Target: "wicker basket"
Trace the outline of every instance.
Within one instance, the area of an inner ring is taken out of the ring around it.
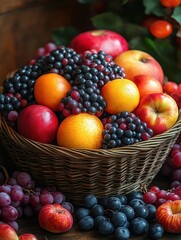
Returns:
[[[69,149],[47,144],[43,144],[24,138],[7,125],[6,121],[1,116],[0,123],[0,133],[2,144],[5,146],[10,157],[19,170],[29,172],[37,183],[48,186],[57,186],[60,190],[66,194],[67,198],[74,203],[81,204],[84,194],[92,193],[100,197],[108,195],[113,195],[121,193],[128,193],[134,189],[138,189],[145,184],[149,184],[159,171],[176,139],[181,129],[181,116],[174,127],[164,133],[156,136],[146,141],[137,143],[129,146],[107,150],[101,149],[97,150],[77,149]]]

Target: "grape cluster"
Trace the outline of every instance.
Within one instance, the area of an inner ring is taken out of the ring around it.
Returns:
[[[0,185],[0,209],[1,213],[0,217],[0,221],[8,224],[14,228],[17,231],[19,227],[17,221],[17,219],[23,216],[27,217],[34,216],[39,213],[39,212],[44,205],[56,203],[61,204],[65,208],[70,211],[71,215],[74,211],[74,207],[71,203],[67,201],[65,195],[61,192],[57,190],[53,187],[49,188],[41,188],[35,185],[35,183],[29,174],[25,172],[17,171],[13,173],[11,178],[9,178],[7,183]]]
[[[129,239],[131,235],[140,236],[146,234],[153,239],[158,239],[163,236],[164,230],[162,226],[156,222],[156,207],[151,204],[146,204],[143,200],[143,193],[138,191],[134,191],[126,195],[121,194],[116,196],[110,196],[101,198],[97,198],[95,195],[91,194],[86,195],[84,199],[83,206],[76,209],[75,212],[75,220],[77,221],[78,225],[81,230],[86,231],[96,229],[99,234],[104,236],[113,234],[115,240],[123,239],[125,240]]]
[[[181,186],[181,145],[180,136],[175,144],[174,144],[161,169],[161,174],[166,177],[170,180],[170,188],[174,188],[178,186]]]
[[[12,77],[7,78],[3,83],[3,93],[0,94],[0,112],[5,116],[6,116],[9,121],[16,121],[18,114],[19,110],[24,107],[35,102],[34,95],[34,84],[37,78],[42,74],[42,70],[39,64],[36,64],[32,65],[27,65],[22,67],[14,73]]]
[[[157,186],[152,185],[143,195],[143,198],[144,202],[148,204],[152,204],[158,207],[164,203],[169,200],[172,201],[177,200],[181,200],[181,185],[178,186],[171,189],[172,190],[167,190],[161,189]]]
[[[87,51],[81,56],[80,60],[79,67],[75,69],[72,74],[74,76],[74,80],[72,84],[72,88],[62,100],[60,104],[59,110],[62,111],[63,115],[67,116],[73,113],[74,114],[81,112],[87,112],[91,114],[97,114],[98,116],[102,113],[106,106],[106,103],[104,99],[101,95],[101,88],[108,82],[114,79],[120,78],[124,78],[125,74],[122,68],[121,68],[113,62],[112,57],[101,51],[98,52],[94,51],[91,52]]]
[[[125,111],[115,115],[109,115],[105,117],[101,118],[104,125],[102,148],[106,149],[119,147],[128,145],[136,143],[142,141],[147,140],[153,136],[153,132],[152,129],[148,128],[146,123],[141,121],[135,114],[130,112]]]
[[[63,46],[57,46],[57,49],[53,50],[46,56],[41,57],[39,60],[38,60],[42,68],[44,73],[46,73],[51,72],[60,74],[60,75],[65,77],[69,82],[72,86],[74,83],[74,78],[75,80],[77,70],[80,63],[80,55],[78,54],[71,48]]]

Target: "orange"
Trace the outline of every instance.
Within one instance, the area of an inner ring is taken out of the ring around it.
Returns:
[[[102,138],[103,125],[100,119],[94,115],[93,115],[86,113],[82,113],[75,115],[71,115],[67,117],[60,123],[57,134],[57,144],[62,147],[75,148],[97,149],[101,148]]]
[[[105,100],[107,105],[105,110],[109,113],[111,114],[115,114],[119,113],[123,111],[128,111],[130,112],[134,110],[138,105],[140,100],[140,96],[139,91],[135,83],[134,84],[131,80],[125,79],[116,79],[109,82],[104,85],[101,91],[101,95],[103,96]]]
[[[48,107],[52,110],[54,111],[58,110],[58,107],[62,98],[66,95],[67,91],[71,89],[71,85],[69,83],[65,78],[60,75],[56,73],[46,73],[48,74],[41,75],[36,81],[34,87],[34,96],[37,103]]]

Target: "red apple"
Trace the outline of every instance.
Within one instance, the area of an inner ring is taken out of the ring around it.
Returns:
[[[59,204],[49,204],[44,206],[43,207],[39,213],[39,221],[40,227],[41,227],[46,230],[53,233],[61,233],[69,231],[72,228],[73,224],[73,218],[70,212]]]
[[[147,75],[151,76],[156,79],[163,85],[164,79],[164,73],[162,68],[159,62],[149,54],[143,51],[137,50],[128,50],[118,55],[114,60],[116,64],[124,68],[125,74],[126,74],[126,78],[130,80],[133,80],[135,76],[140,75]]]
[[[181,200],[177,200],[173,201],[168,200],[157,208],[156,213],[156,217],[158,222],[162,225],[165,230],[166,231],[172,233],[181,233]]]
[[[19,239],[17,234],[16,233],[16,232],[12,227],[7,224],[0,224],[0,240],[17,240]]]
[[[83,53],[88,50],[94,50],[98,51],[102,50],[106,53],[110,55],[114,58],[115,57],[119,54],[123,52],[128,50],[128,43],[125,38],[121,35],[119,33],[108,30],[94,30],[90,31],[84,32],[78,35],[74,38],[72,40],[70,43],[70,47],[74,49],[77,53]]]
[[[19,235],[19,240],[38,240],[38,239],[34,234],[27,233]]]
[[[56,136],[59,123],[58,124],[58,119],[54,112],[50,109],[47,107],[42,105],[38,105],[34,104],[27,107],[22,110],[19,115],[17,121],[17,127],[18,133],[19,133],[23,136],[29,139],[43,143],[52,143]]]
[[[153,93],[145,96],[141,99],[139,104],[135,111],[135,114],[143,121],[147,123],[148,127],[152,129],[154,133],[154,135],[160,134],[171,128],[176,122],[178,118],[178,108],[177,104],[174,99],[170,96],[164,93]]]
[[[147,75],[138,75],[134,77],[133,82],[135,83],[139,90],[140,94],[140,98],[141,98],[146,95],[153,93],[161,93],[163,92],[163,88],[161,84],[158,80],[151,76]]]

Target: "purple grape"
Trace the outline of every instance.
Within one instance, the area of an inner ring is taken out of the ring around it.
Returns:
[[[33,206],[39,205],[40,203],[40,199],[39,195],[32,194],[34,195],[30,195],[29,203]]]
[[[19,230],[19,226],[17,222],[15,221],[8,221],[10,222],[6,222],[6,224],[10,225],[16,232]]]
[[[12,188],[11,193],[10,195],[12,200],[15,201],[22,201],[22,200],[24,196],[24,194],[22,190],[17,189],[13,189]]]
[[[40,202],[42,205],[51,204],[52,204],[54,199],[53,198],[52,194],[49,192],[45,193],[40,194]]]
[[[74,207],[70,202],[64,201],[63,203],[62,201],[62,205],[61,203],[62,207],[66,208],[72,215],[74,212]]]
[[[64,201],[65,197],[64,194],[63,194],[60,192],[52,192],[53,198],[53,203],[56,203],[60,204]]]
[[[0,206],[1,208],[7,206],[11,203],[11,198],[8,194],[4,192],[0,192]]]
[[[10,194],[11,190],[11,187],[13,186],[6,184],[2,185],[0,187],[0,192],[4,192],[8,194]]]
[[[18,218],[18,212],[16,208],[12,206],[9,205],[4,207],[1,209],[1,216],[3,220],[3,221],[7,222],[14,221]]]
[[[18,184],[23,187],[26,188],[27,184],[28,186],[29,184],[32,180],[31,176],[27,173],[25,172],[21,172],[17,175],[16,179]]]

